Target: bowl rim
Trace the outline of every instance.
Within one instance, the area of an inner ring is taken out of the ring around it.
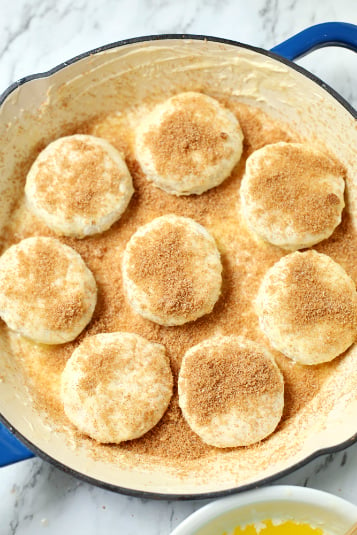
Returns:
[[[223,514],[248,505],[252,505],[260,503],[279,502],[300,503],[319,506],[327,510],[332,510],[341,514],[351,520],[351,524],[357,520],[357,505],[351,503],[343,498],[327,492],[312,488],[289,485],[275,485],[273,486],[250,490],[246,492],[211,502],[193,513],[180,523],[171,533],[171,535],[194,535],[197,529],[204,527],[209,524],[209,522]]]
[[[20,433],[0,412],[0,421],[25,445],[37,456],[63,471],[82,481],[113,492],[146,499],[171,500],[197,500],[217,498],[245,492],[260,486],[265,486],[280,478],[296,471],[318,457],[343,450],[357,442],[357,431],[348,439],[341,443],[319,449],[303,459],[272,475],[264,477],[256,481],[237,487],[222,490],[184,494],[159,492],[133,489],[112,484],[80,472],[52,457]],[[13,83],[0,94],[0,108],[14,90],[33,80],[49,78],[59,71],[81,60],[106,51],[128,45],[140,43],[169,40],[185,40],[206,41],[230,45],[239,48],[243,48],[271,58],[288,66],[306,77],[330,94],[353,118],[357,119],[357,110],[344,99],[341,95],[322,80],[307,70],[291,61],[269,50],[251,45],[228,39],[197,34],[157,34],[137,37],[121,40],[100,46],[75,56],[46,71],[23,77]]]

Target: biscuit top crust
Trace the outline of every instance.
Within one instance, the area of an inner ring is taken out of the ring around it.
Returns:
[[[250,343],[242,343],[241,337],[233,336],[219,337],[211,339],[211,345],[201,344],[191,351],[185,362],[185,368],[182,377],[185,383],[187,402],[186,411],[201,425],[209,424],[215,415],[229,413],[232,408],[247,409],[252,410],[253,400],[259,413],[260,397],[265,394],[274,395],[281,391],[283,387],[283,382],[281,374],[272,358],[267,357],[266,353],[256,344]]]
[[[258,159],[254,153],[251,157],[254,161],[254,171],[250,175],[250,181],[249,194],[257,201],[259,210],[265,213],[265,217],[270,214],[270,224],[277,225],[276,217],[281,217],[283,221],[291,221],[296,232],[317,234],[330,227],[332,222],[339,217],[341,210],[341,205],[339,197],[330,191],[330,187],[325,183],[324,178],[332,176],[344,177],[345,171],[342,165],[325,154],[311,149],[307,146],[302,144],[281,142],[265,148],[266,157]],[[249,167],[249,158],[247,163]]]
[[[349,326],[357,331],[357,295],[353,282],[348,276],[332,271],[336,264],[328,257],[312,251],[308,251],[301,254],[295,254],[289,263],[285,276],[286,285],[289,289],[285,307],[292,323],[298,329],[310,328],[311,323],[331,322],[345,327]],[[331,272],[331,277],[325,277],[330,266]],[[336,277],[335,282],[332,277]]]
[[[183,103],[172,98],[173,111],[167,113],[158,129],[154,128],[146,134],[145,141],[150,149],[159,174],[166,175],[172,174],[179,178],[193,173],[198,175],[209,166],[214,166],[223,158],[228,158],[232,152],[232,146],[225,144],[228,134],[223,131],[216,119],[217,111],[204,95],[190,93],[190,99],[185,99]]]
[[[32,311],[38,316],[45,320],[47,328],[59,331],[68,329],[86,313],[91,305],[88,296],[97,294],[94,280],[82,259],[74,250],[55,239],[42,237],[34,237],[25,240],[7,250],[0,261],[0,290],[5,299],[19,304],[16,307],[17,314],[27,320],[31,315]],[[77,279],[81,281],[79,286]]]
[[[124,173],[110,156],[105,146],[106,142],[102,140],[97,141],[93,136],[76,135],[62,138],[56,142],[56,150],[45,149],[40,155],[37,161],[36,179],[36,194],[42,207],[51,211],[61,208],[61,212],[66,219],[70,219],[75,215],[82,215],[85,219],[97,217],[107,210],[108,195],[117,196],[121,194],[121,182],[124,177]]]
[[[204,276],[219,264],[219,255],[213,238],[205,231],[201,233],[195,227],[191,229],[191,220],[170,214],[157,219],[150,231],[141,236],[135,235],[135,255],[133,249],[128,267],[128,274],[138,287],[150,295],[150,307],[153,312],[158,312],[170,315],[178,315],[185,318],[190,319],[195,311],[200,310],[207,300],[211,301],[211,294],[221,276],[215,275],[213,279]],[[204,279],[206,284],[201,285]]]

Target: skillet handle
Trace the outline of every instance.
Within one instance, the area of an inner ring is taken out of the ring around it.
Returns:
[[[289,60],[295,60],[311,52],[316,49],[326,46],[339,46],[350,49],[357,52],[357,26],[349,23],[339,22],[329,22],[319,24],[309,27],[286,40],[272,48],[271,51]]]
[[[0,467],[8,465],[23,460],[30,458],[35,455],[23,445],[4,425],[0,423]]]

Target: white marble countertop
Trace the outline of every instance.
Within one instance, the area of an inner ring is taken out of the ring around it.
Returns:
[[[120,0],[11,0],[0,0],[0,92],[18,78],[32,73],[44,71],[65,60],[94,47],[125,38],[158,33],[193,33],[213,35],[269,48],[308,26],[320,22],[339,20],[357,24],[357,0],[347,0],[316,2],[309,0]],[[205,502],[160,502],[122,496],[80,482],[38,459],[33,459],[0,469],[0,535],[36,535],[40,534],[113,535],[168,535],[177,524]],[[357,444],[345,451],[320,458],[277,482],[309,486],[329,491],[357,504]],[[357,108],[357,54],[340,48],[318,50],[298,62],[312,71],[338,91]]]

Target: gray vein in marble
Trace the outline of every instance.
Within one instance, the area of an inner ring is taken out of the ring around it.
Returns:
[[[289,11],[293,11],[294,10],[296,6],[297,0],[292,0],[286,4],[286,7]]]
[[[260,9],[259,14],[261,14],[263,27],[268,30],[273,42],[276,42],[277,38],[276,33],[276,28],[278,20],[279,8],[279,0],[266,0],[264,6]]]
[[[183,24],[181,32],[184,33],[190,33],[190,29],[195,27],[197,20],[200,20],[200,16],[203,10],[209,7],[212,11],[212,16],[214,17],[216,12],[217,13],[222,10],[229,5],[229,0],[205,0],[205,2],[197,2],[194,10],[191,15],[189,20]]]
[[[20,487],[15,484],[15,492],[17,493],[17,497],[14,505],[14,509],[12,514],[12,518],[9,526],[11,535],[16,535],[19,525],[30,521],[31,522],[33,518],[33,513],[24,513],[22,517],[20,513],[23,513],[24,506],[26,501],[28,497],[27,495],[29,490],[35,488],[37,484],[38,480],[41,475],[43,469],[43,465],[40,460],[36,460],[33,464],[30,471],[29,478],[24,485]]]
[[[19,22],[19,25],[13,32],[9,32],[8,36],[6,37],[4,46],[0,50],[0,56],[3,57],[8,51],[12,45],[15,40],[27,30],[28,30],[32,21],[36,14],[29,14],[25,13],[21,18]]]
[[[84,13],[83,12],[85,8],[85,2],[79,3],[77,0],[75,4],[70,2],[62,9],[56,9],[56,15],[58,16],[58,20],[62,20],[69,16],[72,16],[73,12],[82,13]]]
[[[205,0],[205,2],[199,2],[198,5],[200,9],[201,10],[206,7],[208,6],[216,10],[222,10],[223,7],[226,7],[230,4],[229,0]]]
[[[315,468],[314,472],[315,474],[319,474],[321,471],[326,470],[329,465],[333,462],[336,454],[329,454],[323,458],[323,462],[316,468]]]
[[[50,1],[49,5],[44,7],[43,11],[38,11],[37,6],[32,4],[25,4],[19,18],[20,19],[17,27],[13,31],[9,31],[8,35],[5,39],[5,44],[0,50],[0,57],[3,57],[9,50],[15,41],[25,32],[29,30],[32,23],[34,19],[39,18],[45,17],[47,13],[53,10],[53,5]]]
[[[341,460],[340,466],[343,467],[346,463],[348,459],[348,453],[346,452],[344,452]]]

